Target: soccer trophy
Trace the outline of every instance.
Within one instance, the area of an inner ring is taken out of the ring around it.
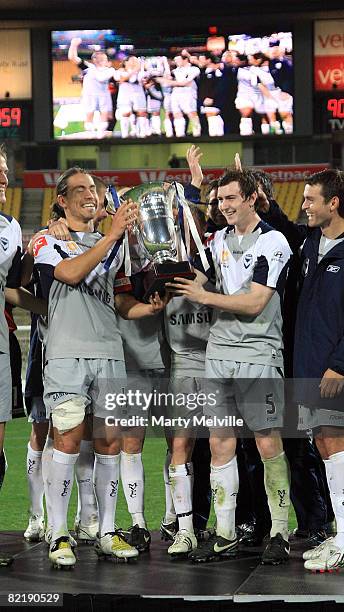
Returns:
[[[139,214],[132,230],[137,239],[137,247],[147,264],[144,269],[146,273],[144,282],[145,290],[144,301],[149,301],[149,297],[157,291],[162,296],[165,290],[165,283],[171,281],[178,276],[194,280],[195,275],[191,268],[183,241],[181,229],[176,220],[181,217],[181,210],[188,211],[186,215],[190,222],[190,229],[192,236],[196,233],[198,238],[197,242],[201,243],[199,236],[188,205],[184,197],[184,188],[178,183],[169,184],[161,182],[150,182],[130,189],[125,194],[125,199],[134,201],[139,207]]]

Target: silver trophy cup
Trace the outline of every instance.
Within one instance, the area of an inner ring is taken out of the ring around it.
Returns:
[[[171,281],[175,277],[179,276],[192,279],[196,277],[187,260],[181,260],[180,250],[178,244],[176,224],[175,220],[178,216],[178,206],[175,186],[161,182],[153,182],[143,184],[130,190],[125,193],[125,199],[131,199],[139,205],[139,214],[133,230],[136,235],[139,248],[142,254],[149,263],[145,270],[145,291],[144,300],[148,301],[150,296],[156,291],[163,295],[165,288],[165,283]]]

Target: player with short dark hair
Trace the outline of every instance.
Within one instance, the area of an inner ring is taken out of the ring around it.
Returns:
[[[328,539],[317,547],[306,551],[304,555],[306,569],[325,571],[342,567],[344,560],[344,441],[343,428],[344,424],[343,407],[344,369],[344,278],[344,171],[327,169],[307,177],[302,208],[307,216],[307,226],[292,223],[275,203],[271,202],[267,212],[270,223],[284,233],[295,253],[300,249],[301,267],[301,285],[296,318],[293,373],[296,380],[295,399],[299,404],[299,428],[303,430],[312,429],[318,449],[324,461],[328,485],[337,526],[337,535]]]
[[[206,390],[220,391],[215,407],[205,406],[206,414],[213,417],[213,425],[210,430],[210,444],[212,456],[211,479],[217,523],[215,535],[191,554],[191,560],[198,562],[212,560],[222,556],[236,555],[238,546],[235,531],[235,505],[238,488],[238,473],[235,453],[236,441],[230,424],[221,427],[217,422],[218,417],[234,416],[239,412],[255,435],[257,446],[264,464],[265,484],[272,520],[271,538],[262,556],[262,563],[277,564],[286,562],[289,557],[288,531],[289,487],[288,465],[278,430],[283,424],[284,395],[281,383],[283,370],[281,300],[290,254],[288,243],[283,236],[261,221],[256,212],[257,186],[253,174],[246,170],[242,172],[229,170],[219,181],[218,194],[220,209],[228,224],[226,228],[215,233],[208,239],[209,251],[216,279],[217,294],[206,291],[203,287],[208,277],[197,270],[197,281],[178,279],[168,285],[178,293],[197,303],[212,307],[214,311],[207,348],[205,375],[207,382]]]

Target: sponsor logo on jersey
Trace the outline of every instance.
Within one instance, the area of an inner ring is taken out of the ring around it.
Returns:
[[[244,257],[244,265],[245,269],[248,269],[252,263],[253,259],[253,254],[251,253],[246,253]]]
[[[194,312],[188,313],[172,314],[170,317],[170,325],[182,325],[199,324],[210,323],[211,321],[212,313],[209,311],[205,312]]]
[[[97,298],[101,302],[105,304],[111,304],[111,295],[104,289],[99,287],[94,289],[86,284],[84,281],[75,287],[69,287],[69,291],[77,290],[88,295]]]
[[[9,240],[7,238],[3,237],[1,237],[0,240],[0,244],[3,250],[6,251],[8,250],[9,244]]]
[[[33,248],[33,253],[34,257],[37,257],[40,249],[48,244],[46,239],[45,236],[42,236],[35,240],[35,242]]]
[[[336,273],[340,270],[340,266],[328,265],[328,268],[327,266],[326,271],[334,273]]]
[[[66,248],[67,246],[68,250],[74,252],[78,248],[77,244],[73,241],[70,241],[66,243]]]
[[[230,251],[226,249],[223,249],[221,255],[221,263],[226,263],[228,260],[230,256]]]

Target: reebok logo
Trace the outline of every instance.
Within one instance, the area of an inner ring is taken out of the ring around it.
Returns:
[[[340,270],[340,266],[329,265],[326,269],[326,271],[334,273],[336,273]]]

